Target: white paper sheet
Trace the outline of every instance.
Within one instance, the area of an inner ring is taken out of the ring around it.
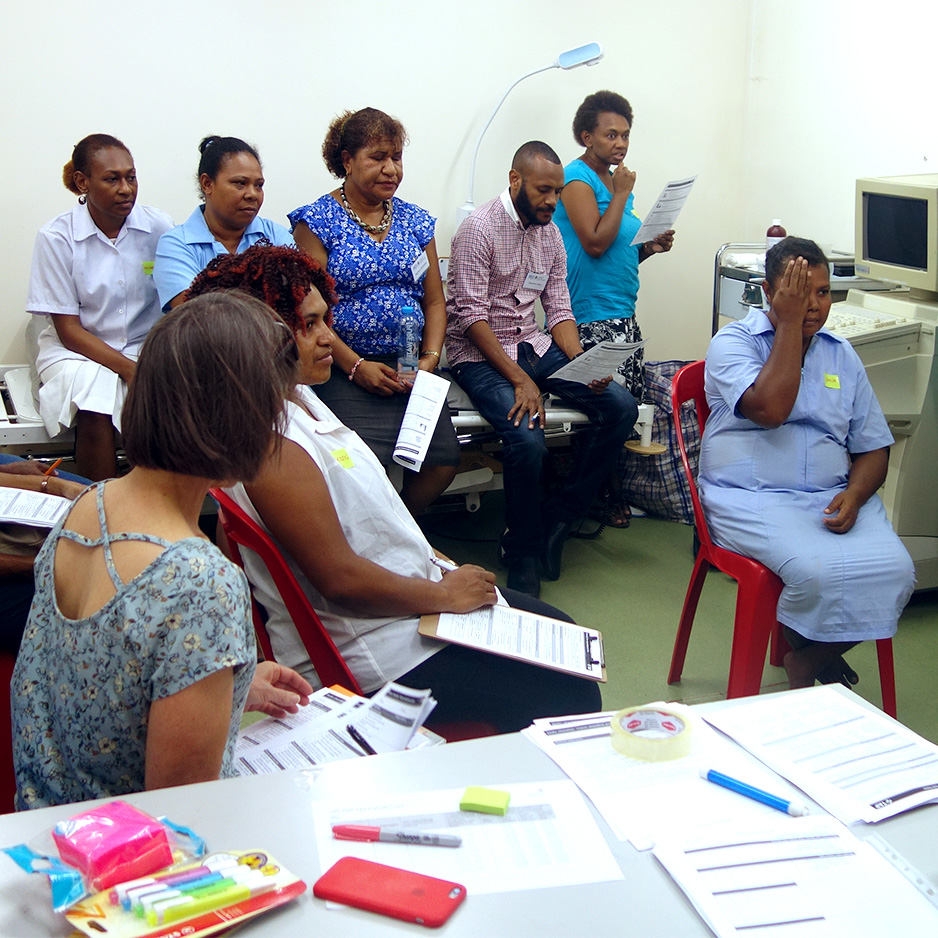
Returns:
[[[875,822],[922,804],[938,801],[938,747],[878,711],[870,710],[831,687],[819,687],[794,695],[765,695],[705,716],[708,721],[800,788],[844,823]]]
[[[658,838],[735,819],[764,819],[778,811],[700,778],[699,768],[713,768],[788,800],[801,797],[787,783],[741,752],[737,747],[685,710],[692,725],[692,752],[685,758],[663,762],[643,762],[625,757],[611,746],[609,724],[616,711],[574,717],[540,718],[522,733],[549,755],[570,778],[576,782],[620,839],[629,839],[637,850],[651,849]]]
[[[0,487],[0,522],[24,524],[52,528],[71,505],[71,500],[45,493],[13,488]]]
[[[376,797],[369,803],[360,795],[345,802],[321,801],[312,804],[320,860],[324,871],[343,856],[355,856],[457,882],[465,886],[469,895],[531,889],[623,879],[623,875],[577,788],[568,780],[504,785],[497,781],[472,782],[511,792],[511,803],[505,817],[458,810],[464,788],[409,793],[386,799]],[[385,843],[365,843],[333,839],[331,829],[333,824],[359,824],[452,834],[462,837],[462,847],[443,848]]]
[[[629,360],[645,344],[644,340],[636,343],[620,344],[609,341],[598,343],[553,373],[552,377],[559,378],[588,385],[593,381],[616,375],[620,366]]]
[[[794,819],[777,813],[774,823],[753,825],[741,823],[659,842],[654,852],[717,936],[763,936],[879,938],[885,935],[918,936],[938,934],[938,912],[886,859],[826,814]]]
[[[668,182],[646,216],[630,245],[638,245],[653,240],[658,235],[672,229],[689,194],[697,177],[695,176]]]
[[[289,768],[308,768],[343,759],[367,756],[360,743],[348,731],[348,725],[353,725],[377,753],[421,747],[427,743],[414,736],[436,704],[429,691],[413,691],[390,682],[371,699],[355,695],[346,696],[328,688],[321,688],[312,695],[308,705],[299,709],[298,713],[284,718],[270,717],[252,724],[239,733],[234,756],[234,767],[239,774],[261,774]]]
[[[437,704],[429,689],[417,690],[390,682],[385,686],[361,708],[355,711],[349,722],[377,753],[400,751],[406,749],[417,731]]]
[[[444,378],[430,372],[418,371],[408,401],[392,457],[395,462],[404,467],[419,472],[428,450],[450,383]]]
[[[600,632],[570,623],[541,616],[509,606],[496,605],[461,614],[441,613],[435,634],[438,638],[553,668],[597,680],[602,680],[603,657],[602,640]]]

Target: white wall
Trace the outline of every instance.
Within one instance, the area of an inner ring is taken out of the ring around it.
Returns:
[[[811,238],[829,247],[853,250],[854,190],[857,177],[938,172],[938,123],[935,106],[935,43],[938,32],[938,6],[913,0],[754,0],[751,72],[742,184],[745,195],[743,223],[732,240],[760,239],[772,217],[782,217],[788,233]]]
[[[579,154],[569,130],[575,108],[586,94],[608,86],[628,96],[636,113],[630,165],[638,171],[637,206],[646,208],[666,180],[698,172],[701,180],[686,209],[673,256],[644,264],[641,305],[652,356],[693,356],[702,351],[708,333],[713,246],[740,230],[742,216],[735,193],[747,66],[750,0],[721,0],[717,16],[712,4],[689,0],[662,3],[581,0],[572,19],[570,0],[477,0],[458,4],[436,0],[358,1],[354,4],[231,0],[127,0],[120,4],[89,0],[77,6],[34,0],[29,4],[7,4],[0,91],[5,116],[0,149],[8,173],[6,191],[7,236],[0,257],[0,362],[23,361],[24,300],[35,230],[74,201],[58,180],[73,145],[86,133],[102,131],[121,137],[132,150],[139,171],[141,201],[163,208],[181,222],[194,207],[198,140],[208,132],[238,135],[259,145],[268,182],[263,214],[284,222],[285,212],[322,194],[333,186],[318,153],[329,117],[346,107],[377,106],[401,118],[410,133],[401,197],[417,202],[439,217],[437,238],[442,253],[447,253],[457,208],[465,201],[471,151],[482,124],[505,89],[517,76],[552,61],[560,51],[596,39],[603,43],[607,57],[595,68],[538,74],[515,88],[482,142],[474,198],[479,205],[503,189],[513,151],[528,138],[544,138],[567,160]],[[716,216],[728,219],[719,235],[712,232]]]
[[[938,11],[912,0],[895,0],[885,8],[867,0],[670,0],[666,4],[634,0],[476,0],[472,3],[359,0],[354,4],[228,0],[127,0],[119,5],[92,0],[75,7],[37,0],[6,7],[0,85],[4,119],[0,145],[6,176],[7,231],[0,257],[0,362],[22,361],[26,285],[35,230],[74,200],[58,180],[73,143],[89,132],[111,132],[130,145],[139,171],[141,201],[163,208],[181,222],[196,204],[197,143],[207,132],[239,135],[259,145],[268,182],[264,215],[283,221],[286,212],[333,187],[318,152],[329,117],[346,107],[379,106],[402,119],[410,135],[401,195],[437,214],[440,253],[447,253],[457,207],[465,201],[472,146],[492,107],[514,78],[553,59],[559,51],[596,39],[607,53],[597,68],[537,74],[514,89],[482,143],[474,197],[479,205],[504,187],[511,154],[525,139],[544,138],[567,160],[579,154],[569,131],[574,110],[586,94],[607,86],[628,96],[636,113],[628,164],[639,173],[635,199],[641,214],[667,180],[697,173],[699,181],[681,217],[673,254],[644,263],[639,310],[651,358],[700,356],[709,337],[713,254],[724,241],[759,240],[772,217],[781,216],[789,230],[837,246],[852,244],[853,182],[857,176],[929,171],[938,159],[931,57]],[[885,9],[872,21],[859,14]]]

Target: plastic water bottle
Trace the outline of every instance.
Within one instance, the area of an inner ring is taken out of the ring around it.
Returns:
[[[420,324],[413,307],[406,306],[402,308],[398,329],[398,348],[397,369],[400,379],[412,383],[415,378],[418,367],[421,332]]]

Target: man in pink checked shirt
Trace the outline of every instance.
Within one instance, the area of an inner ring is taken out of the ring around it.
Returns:
[[[541,575],[553,580],[559,577],[563,546],[573,524],[585,515],[637,418],[635,398],[609,377],[584,385],[551,376],[582,351],[566,285],[566,257],[561,234],[551,220],[565,181],[560,159],[546,143],[534,141],[524,144],[514,156],[507,190],[466,218],[453,238],[447,283],[447,356],[452,372],[482,415],[502,436],[507,529],[502,540],[510,588],[539,596]],[[588,415],[591,424],[578,434],[576,466],[567,480],[542,504],[539,482],[545,450],[542,394],[549,391]],[[546,333],[535,322],[535,302],[539,297],[545,313]]]

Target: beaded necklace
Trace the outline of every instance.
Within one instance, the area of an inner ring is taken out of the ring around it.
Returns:
[[[344,209],[350,218],[367,232],[378,233],[384,232],[389,226],[392,219],[393,205],[391,200],[384,200],[383,204],[385,208],[384,215],[380,223],[376,225],[366,224],[351,206],[347,200],[343,183],[340,189],[340,199]]]

